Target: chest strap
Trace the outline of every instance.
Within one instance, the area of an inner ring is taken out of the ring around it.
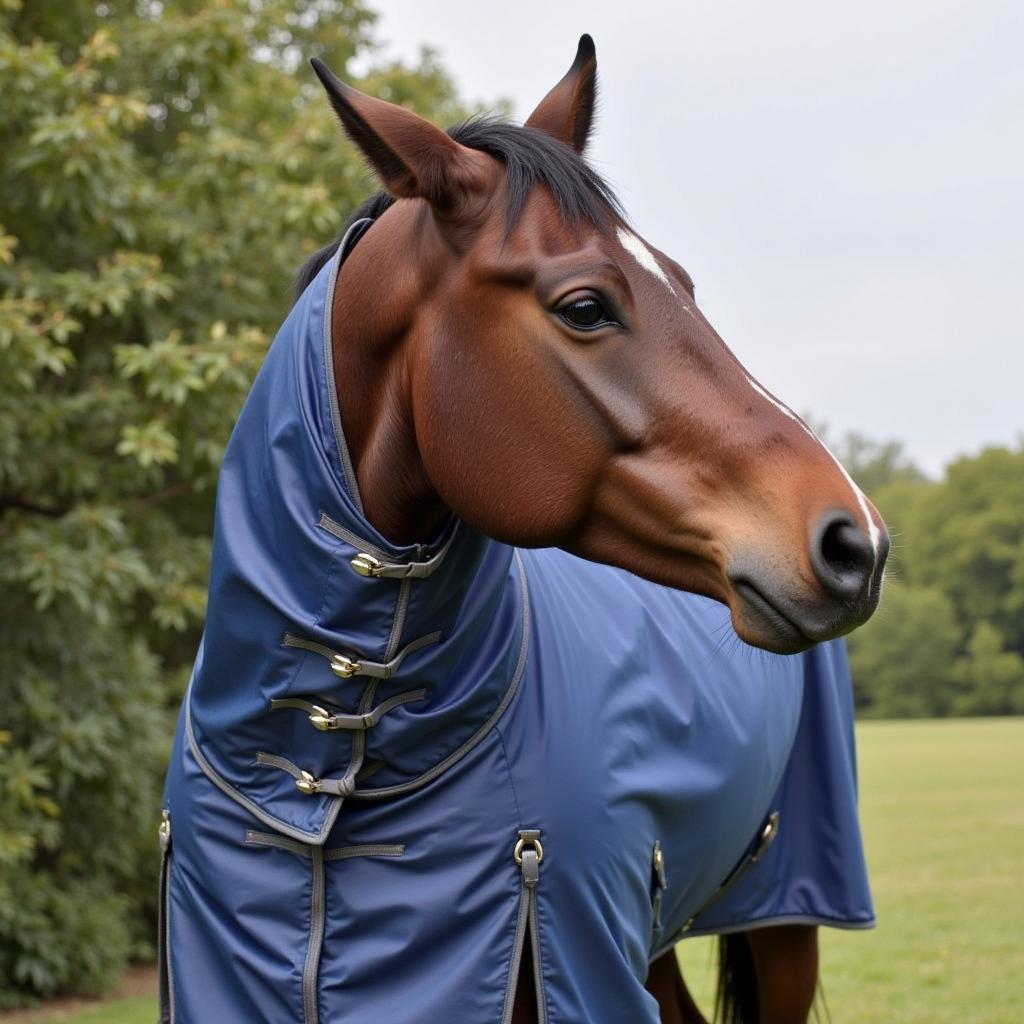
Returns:
[[[395,695],[377,705],[371,710],[362,714],[351,714],[298,698],[287,698],[271,700],[271,710],[294,709],[305,711],[309,716],[311,724],[320,731],[346,730],[357,731],[364,731],[377,725],[383,716],[390,711],[406,703],[422,700],[426,695],[425,688]]]
[[[324,644],[288,633],[284,633],[283,642],[286,646],[307,650],[328,660],[332,671],[341,678],[349,678],[357,675],[386,680],[393,677],[407,656],[421,649],[438,643],[441,638],[441,631],[435,631],[411,642],[397,652],[393,658],[385,662],[369,661],[356,654],[338,652]]]

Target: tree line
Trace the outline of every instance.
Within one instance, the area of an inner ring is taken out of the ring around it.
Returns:
[[[892,532],[893,546],[880,608],[872,620],[848,639],[857,714],[875,718],[1024,714],[1024,438],[1014,446],[994,446],[949,463],[940,479],[929,479],[906,456],[899,442],[875,443],[853,433],[837,447],[837,454],[878,506]]]

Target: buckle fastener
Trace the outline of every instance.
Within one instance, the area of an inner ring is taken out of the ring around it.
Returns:
[[[315,794],[319,788],[319,781],[312,774],[305,770],[301,770],[300,777],[295,780],[296,788],[308,795]]]
[[[309,714],[310,723],[319,731],[328,731],[335,727],[336,720],[335,716],[322,707],[314,705]]]
[[[364,577],[376,577],[381,569],[383,563],[372,555],[364,552],[361,552],[351,559],[350,563],[355,572]]]
[[[333,673],[342,678],[350,678],[358,673],[362,667],[359,661],[342,654],[335,654],[331,660],[330,666]]]

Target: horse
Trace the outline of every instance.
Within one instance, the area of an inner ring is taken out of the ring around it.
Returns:
[[[723,1000],[730,1019],[776,1024],[806,1018],[817,977],[815,925],[872,923],[856,818],[848,680],[840,636],[869,619],[878,603],[889,540],[879,513],[804,421],[746,372],[697,307],[689,273],[636,234],[607,184],[583,158],[597,98],[595,45],[583,35],[573,64],[521,127],[480,118],[446,133],[408,110],[360,93],[313,60],[332,107],[384,187],[300,273],[297,300],[269,351],[230,439],[219,480],[207,623],[172,750],[161,825],[161,1021],[443,1022],[690,1022],[702,1020],[671,957],[685,934],[723,933]],[[779,868],[810,885],[781,886]],[[816,828],[840,843],[806,841]]]

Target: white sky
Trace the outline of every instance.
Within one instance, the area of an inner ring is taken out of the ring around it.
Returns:
[[[919,463],[932,472],[954,455],[993,442],[1013,443],[1024,430],[1024,8],[1020,0],[842,0],[720,0],[597,2],[574,0],[373,0],[386,53],[414,59],[421,44],[435,47],[468,99],[511,97],[522,119],[571,64],[579,34],[588,30],[596,40],[602,105],[590,157],[617,189],[638,232],[686,266],[696,281],[699,305],[753,374],[794,408],[828,422],[833,433],[855,428],[877,438],[901,437]]]

